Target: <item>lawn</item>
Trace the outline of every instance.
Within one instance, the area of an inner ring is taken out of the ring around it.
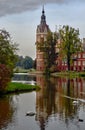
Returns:
[[[80,77],[85,77],[85,72],[81,72],[71,71],[64,71],[66,72],[63,71],[61,72],[52,73],[51,75],[57,77],[67,77],[71,78]]]
[[[21,92],[26,92],[35,90],[39,90],[41,88],[39,86],[35,85],[26,84],[20,83],[16,83],[10,82],[5,90],[6,93]]]

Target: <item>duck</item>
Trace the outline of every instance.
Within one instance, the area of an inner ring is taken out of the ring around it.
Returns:
[[[78,119],[78,121],[83,122],[83,119]]]
[[[33,112],[28,112],[27,111],[26,116],[34,116],[36,114]]]

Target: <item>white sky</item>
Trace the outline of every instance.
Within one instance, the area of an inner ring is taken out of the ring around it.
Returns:
[[[59,25],[68,25],[74,27],[75,29],[79,28],[81,38],[85,37],[85,15],[84,17],[85,9],[85,0],[0,0],[0,29],[6,29],[10,34],[14,42],[18,43],[19,45],[19,50],[18,54],[21,55],[26,56],[26,55],[31,57],[34,58],[35,58],[36,50],[35,50],[36,32],[37,25],[41,23],[40,22],[42,11],[42,7],[44,4],[45,8],[45,12],[46,18],[47,23],[52,31],[56,31],[55,30],[57,26],[58,29]]]

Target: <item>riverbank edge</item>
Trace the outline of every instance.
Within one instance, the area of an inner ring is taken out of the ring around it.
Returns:
[[[51,73],[51,76],[58,77],[73,77],[71,78],[78,77],[85,77],[85,72],[80,72],[70,71],[62,72],[64,71],[60,72]]]
[[[11,82],[9,83],[8,84],[8,85],[3,93],[4,94],[18,93],[29,92],[33,91],[37,91],[40,90],[40,87],[37,85],[26,84],[14,82],[15,83]]]
[[[76,77],[85,77],[85,72],[81,72],[71,71],[63,71],[59,72],[55,72],[50,74],[50,76],[57,77],[73,77],[71,78]],[[39,71],[34,71],[36,72],[31,72],[28,74],[35,75],[37,74],[38,75],[44,75],[43,72]]]

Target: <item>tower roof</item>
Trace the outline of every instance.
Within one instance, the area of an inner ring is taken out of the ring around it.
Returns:
[[[46,23],[46,19],[44,7],[43,5],[41,18],[40,25],[37,26],[37,32],[43,33],[44,32],[48,32],[50,30],[49,27]]]
[[[44,8],[44,6],[43,6],[41,19],[41,24],[46,24],[46,18]]]

